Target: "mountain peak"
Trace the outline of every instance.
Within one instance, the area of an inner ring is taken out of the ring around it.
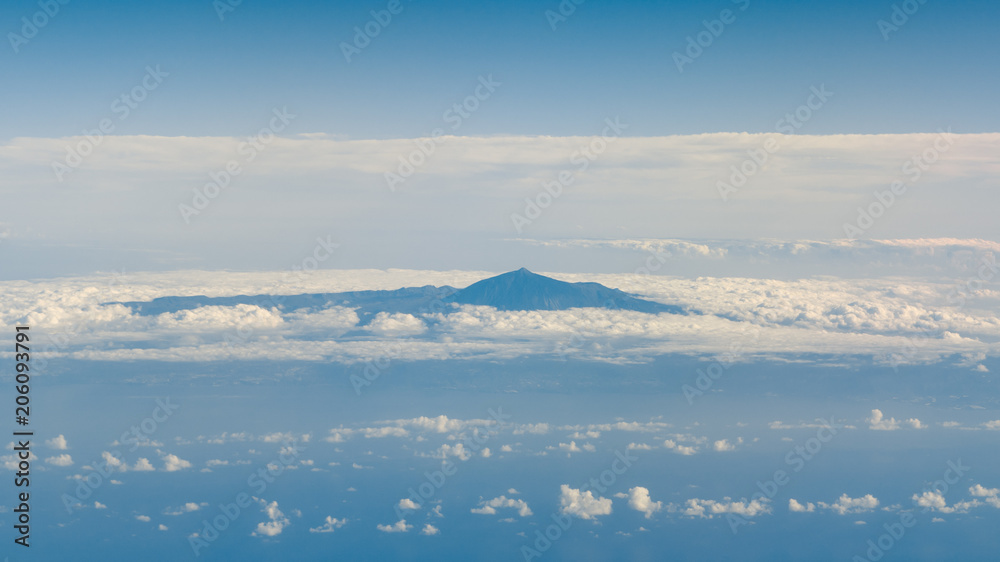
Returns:
[[[524,267],[480,281],[458,291],[446,300],[461,304],[489,306],[502,310],[563,310],[573,308],[605,308],[631,310],[654,313],[662,312],[683,313],[681,308],[635,298],[617,289],[612,289],[597,283],[569,283],[534,273]]]

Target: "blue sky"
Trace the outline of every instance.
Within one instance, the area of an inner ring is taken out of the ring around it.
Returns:
[[[490,105],[463,124],[462,134],[588,135],[604,116],[620,115],[633,126],[628,135],[647,136],[727,131],[770,132],[780,117],[798,105],[811,86],[823,84],[837,92],[838,102],[799,132],[812,134],[931,132],[948,125],[957,133],[998,131],[998,113],[982,110],[992,105],[998,78],[983,65],[999,55],[992,27],[1000,7],[990,1],[925,2],[885,41],[876,22],[891,19],[894,2],[805,2],[753,0],[746,2],[584,2],[553,30],[544,12],[559,10],[559,2],[401,2],[402,11],[348,65],[339,46],[373,18],[368,11],[385,9],[387,2],[243,2],[220,20],[210,0],[169,2],[71,1],[15,54],[8,44],[0,53],[0,68],[16,88],[4,88],[0,104],[19,109],[6,115],[0,137],[77,135],[107,114],[108,103],[137,84],[147,65],[160,65],[170,78],[116,131],[121,134],[190,135],[239,135],[254,132],[257,123],[249,115],[285,105],[301,116],[289,132],[322,132],[356,139],[421,137],[440,124],[440,113],[467,95],[479,76],[492,74],[503,86]],[[671,58],[725,9],[733,10],[736,19],[681,73]],[[4,33],[20,33],[21,20],[40,10],[35,1],[4,2],[0,24]]]

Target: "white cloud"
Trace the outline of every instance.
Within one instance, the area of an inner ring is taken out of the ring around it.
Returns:
[[[94,506],[95,509],[106,509],[107,507],[106,505],[101,503],[102,502],[95,501]]]
[[[394,337],[413,335],[418,335],[426,332],[427,327],[424,321],[412,315],[403,313],[393,313],[379,312],[366,328],[369,331],[378,335]]]
[[[57,450],[65,450],[68,448],[67,439],[61,434],[53,438],[45,441],[45,444],[50,448]]]
[[[168,527],[167,526],[163,524],[159,524],[158,526],[158,530],[163,531],[167,531],[168,529]]]
[[[401,509],[412,510],[416,510],[420,509],[420,505],[414,502],[408,498],[402,498],[398,503],[398,507]]]
[[[151,517],[144,515],[136,515],[135,518],[136,519],[143,522],[147,522],[151,521]]]
[[[180,458],[173,454],[165,454],[159,451],[161,457],[164,462],[164,471],[170,472],[182,470],[190,467],[193,465],[188,461]]]
[[[496,513],[496,509],[511,508],[517,510],[519,516],[524,517],[531,516],[532,512],[525,500],[508,498],[503,495],[489,500],[481,500],[478,508],[471,508],[471,513],[492,515]]]
[[[514,435],[529,434],[545,434],[550,431],[550,427],[548,423],[537,423],[535,424],[518,424],[512,432]]]
[[[386,525],[378,524],[376,528],[380,531],[388,533],[407,532],[414,527],[406,523],[405,519],[397,521],[394,525]]]
[[[46,463],[61,467],[65,467],[70,466],[74,464],[70,454],[61,454],[60,455],[46,458],[45,461]]]
[[[462,442],[452,446],[446,443],[440,446],[431,456],[435,458],[446,459],[451,456],[458,457],[460,460],[465,461],[471,458],[472,454],[464,445]]]
[[[742,444],[743,440],[741,436],[737,440],[735,444],[731,442],[726,439],[718,440],[713,443],[713,449],[718,452],[725,452],[732,451],[736,450],[738,444]]]
[[[440,533],[439,529],[432,525],[428,523],[424,527],[421,531],[421,534],[429,536],[436,535]]]
[[[164,512],[165,515],[171,516],[175,516],[200,510],[202,506],[195,502],[187,502],[182,506],[178,508],[167,508]]]
[[[132,470],[139,471],[154,471],[155,469],[149,460],[145,458],[139,458]]]
[[[267,516],[268,521],[260,522],[252,533],[252,536],[265,537],[272,537],[281,534],[285,528],[290,524],[290,520],[281,512],[276,501],[269,502],[259,498],[254,498],[261,504],[263,513]]]
[[[630,508],[643,513],[647,519],[651,518],[653,514],[659,511],[664,507],[661,501],[653,502],[650,497],[649,490],[644,487],[634,487],[629,489],[628,494],[628,504]]]
[[[323,525],[308,530],[312,533],[330,533],[343,526],[347,523],[347,519],[340,519],[330,516],[326,516]]]
[[[664,447],[677,453],[683,455],[688,456],[696,454],[698,451],[697,447],[682,445],[680,445],[671,439],[668,439],[663,442]]]
[[[733,501],[729,498],[724,498],[724,502],[694,498],[686,501],[682,513],[688,517],[711,518],[717,515],[732,514],[748,517],[752,517],[772,512],[767,498],[755,499],[748,501]]]
[[[395,427],[390,427],[369,428],[363,428],[361,431],[366,438],[404,437],[408,436],[409,432],[403,428]]]
[[[577,445],[575,441],[571,441],[570,443],[560,443],[554,447],[547,447],[550,449],[555,449],[566,452],[568,454],[587,451],[588,452],[596,452],[596,447],[589,443],[585,443],[582,447]]]
[[[852,498],[845,493],[840,496],[833,504],[827,504],[823,502],[817,502],[817,505],[822,508],[831,510],[840,515],[855,513],[861,513],[871,511],[878,507],[879,503],[878,499],[870,494],[857,498]]]
[[[901,423],[908,425],[914,429],[922,429],[926,427],[919,419],[913,418],[907,419],[902,422],[898,421],[894,418],[885,418],[883,412],[878,409],[872,409],[870,417],[866,420],[869,424],[869,429],[876,430],[883,430],[887,431],[900,429]]]
[[[789,499],[788,507],[789,511],[794,512],[814,512],[816,505],[810,502],[803,504],[792,498],[793,499]]]
[[[597,516],[608,515],[612,512],[612,500],[608,498],[603,498],[599,496],[595,497],[592,491],[588,490],[583,492],[579,489],[575,489],[571,488],[566,484],[561,485],[560,504],[560,512],[583,519],[592,519]]]

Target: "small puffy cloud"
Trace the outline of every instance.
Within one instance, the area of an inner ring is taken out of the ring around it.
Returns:
[[[119,471],[123,471],[127,470],[127,464],[121,459],[109,452],[103,451],[101,454],[105,465],[108,470],[112,470],[116,469]]]
[[[632,442],[627,445],[627,450],[645,450],[647,451],[653,449],[650,445],[643,443],[638,443]]]
[[[481,456],[484,458],[489,458],[493,455],[491,451],[488,447],[484,447],[481,452]]]
[[[378,524],[376,528],[380,531],[388,533],[407,532],[414,527],[406,523],[405,519],[401,519],[392,525],[386,525]]]
[[[53,438],[45,441],[45,444],[50,448],[57,450],[65,450],[68,448],[67,439],[61,434]]]
[[[869,418],[865,419],[869,424],[869,429],[874,430],[879,430],[888,431],[900,429],[902,424],[907,425],[914,429],[922,429],[926,427],[919,419],[911,418],[901,421],[899,421],[892,417],[886,418],[881,410],[877,409],[873,409]]]
[[[409,432],[405,428],[387,426],[386,427],[372,428],[364,428],[361,430],[366,438],[404,437],[408,436]]]
[[[1000,489],[996,488],[986,488],[979,484],[977,484],[969,488],[970,495],[981,497],[996,497],[1000,493]]]
[[[604,515],[609,515],[612,511],[612,500],[608,498],[595,497],[592,491],[583,492],[579,489],[574,489],[565,484],[561,486],[560,503],[560,509],[561,513],[571,515],[583,519],[592,519],[597,516]]]
[[[151,521],[151,517],[144,515],[136,515],[135,518],[136,519],[143,522],[147,522]]]
[[[395,313],[379,312],[365,329],[375,334],[383,336],[395,336],[418,335],[424,333],[427,329],[427,325],[421,319],[409,314],[403,313]]]
[[[840,496],[833,504],[827,504],[823,502],[816,502],[819,507],[833,511],[840,515],[852,513],[861,513],[871,511],[878,507],[879,503],[878,499],[870,494],[857,498],[852,498],[845,493]]]
[[[586,451],[589,452],[593,452],[597,449],[595,446],[589,443],[584,444],[582,447],[577,445],[575,441],[571,441],[570,443],[560,443],[555,447],[548,447],[551,449],[557,449],[561,451],[567,452],[567,454]]]
[[[459,443],[453,446],[446,443],[440,446],[435,453],[430,456],[435,458],[446,459],[450,456],[458,457],[460,460],[465,461],[471,458],[472,454],[469,450],[465,448],[463,443]]]
[[[429,536],[436,535],[440,533],[439,529],[432,525],[428,523],[424,527],[421,531],[421,534]]]
[[[155,469],[151,463],[147,458],[139,458],[135,464],[132,470],[139,471],[154,471]]]
[[[420,505],[414,502],[408,498],[402,498],[398,503],[398,507],[401,509],[412,510],[416,510],[420,509]]]
[[[653,514],[659,511],[664,507],[661,501],[653,502],[650,497],[649,490],[644,487],[633,487],[628,490],[628,503],[629,507],[637,511],[644,513],[647,519],[651,518]]]
[[[201,505],[197,503],[193,502],[187,502],[182,506],[178,508],[174,509],[169,508],[163,512],[165,515],[172,516],[183,515],[181,514],[197,511],[201,509]]]
[[[698,450],[697,447],[681,445],[670,439],[668,439],[663,442],[664,447],[677,453],[683,455],[688,456],[696,454]]]
[[[1000,430],[1000,420],[993,420],[984,423],[983,426],[988,430]]]
[[[814,512],[816,507],[814,503],[808,502],[805,505],[799,502],[794,498],[789,500],[788,507],[789,511],[794,512]]]
[[[883,412],[879,409],[873,409],[871,412],[871,416],[866,420],[869,424],[869,428],[873,430],[895,430],[899,428],[899,422],[893,418],[884,418]]]
[[[95,501],[94,506],[95,509],[106,509],[107,507],[106,505],[101,503],[102,502]]]
[[[511,433],[515,435],[528,434],[547,434],[550,430],[550,425],[547,423],[537,423],[535,424],[519,424]]]
[[[1000,509],[1000,489],[996,488],[986,488],[979,484],[977,484],[969,488],[969,491],[972,496],[984,498],[984,502],[996,508]]]
[[[532,512],[527,503],[523,500],[511,498],[502,495],[492,499],[478,502],[480,507],[471,509],[472,513],[489,515],[496,514],[496,509],[508,508],[517,509],[520,516],[523,517],[531,516]]]
[[[64,467],[70,466],[74,464],[70,454],[61,454],[56,456],[46,458],[45,461],[46,463],[51,464],[55,466]]]
[[[167,531],[168,529],[168,527],[163,524],[159,524],[158,526],[158,530],[163,531]]]
[[[308,530],[312,533],[332,533],[334,530],[343,526],[347,523],[347,519],[339,519],[331,516],[327,516],[324,521],[323,525]]]
[[[765,498],[748,501],[733,501],[727,498],[722,501],[709,500],[694,498],[686,501],[683,512],[687,517],[712,518],[717,515],[733,514],[745,517],[753,517],[771,512],[769,500]]]
[[[170,472],[182,470],[190,467],[193,465],[188,461],[180,458],[173,454],[164,454],[158,451],[161,455],[161,457],[164,462],[164,471]]]
[[[281,534],[285,528],[290,524],[290,520],[281,512],[276,501],[269,502],[259,498],[255,498],[261,504],[263,513],[267,516],[268,520],[263,522],[258,523],[256,529],[252,532],[252,536],[267,537],[272,537]]]
[[[713,443],[713,449],[718,452],[725,452],[732,451],[736,450],[736,445],[742,444],[743,440],[742,437],[737,439],[736,443],[732,443],[726,439],[718,440]]]

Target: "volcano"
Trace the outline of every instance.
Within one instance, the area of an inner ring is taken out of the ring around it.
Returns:
[[[569,283],[534,273],[524,268],[479,281],[457,292],[444,300],[461,304],[488,306],[507,311],[548,310],[564,310],[574,308],[600,308],[629,310],[650,313],[684,313],[683,309],[637,298],[626,293],[594,282]]]

